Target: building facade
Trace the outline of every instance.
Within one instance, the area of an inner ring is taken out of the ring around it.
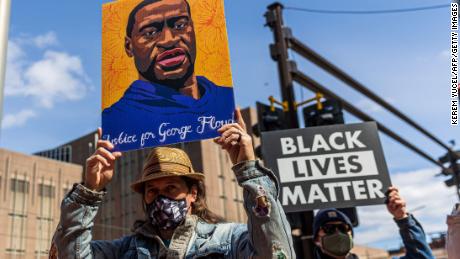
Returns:
[[[57,161],[40,157],[27,155],[0,149],[0,222],[4,222],[0,228],[0,258],[11,259],[47,258],[53,233],[59,221],[60,203],[64,196],[71,188],[73,183],[81,181],[82,173],[82,166]]]
[[[130,184],[141,176],[144,160],[148,155],[151,149],[144,149],[128,152],[124,152],[122,157],[116,161],[114,177],[107,187],[107,193],[98,213],[93,230],[93,239],[115,239],[130,234],[134,221],[145,219],[142,203],[142,197],[131,190]],[[207,202],[210,209],[223,217],[228,221],[237,222],[246,222],[246,214],[243,206],[242,191],[237,182],[231,169],[232,165],[228,155],[217,145],[211,140],[183,143],[173,146],[181,148],[189,155],[195,170],[205,174],[205,182],[207,194]],[[56,148],[36,153],[38,155],[67,162],[78,164],[84,167],[86,159],[93,153],[97,140],[97,132],[93,132]],[[257,122],[255,109],[246,108],[242,111],[249,133],[252,134],[252,126]],[[254,138],[255,146],[260,144],[258,138]]]

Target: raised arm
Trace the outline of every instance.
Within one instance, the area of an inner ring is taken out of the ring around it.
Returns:
[[[431,250],[426,240],[426,236],[420,223],[415,218],[413,215],[407,212],[405,200],[400,196],[398,188],[394,187],[390,187],[387,192],[387,210],[392,214],[397,225],[406,250],[406,255],[400,258],[405,259],[430,259],[434,258]]]
[[[92,242],[92,236],[91,231],[94,224],[94,220],[105,193],[103,189],[112,179],[115,160],[121,156],[120,152],[111,153],[109,150],[113,150],[113,145],[107,141],[99,140],[97,146],[98,147],[95,153],[87,159],[84,184],[75,184],[73,188],[61,203],[61,212],[59,224],[53,238],[53,242],[56,246],[59,258],[92,258],[102,254],[109,257],[115,257],[117,250],[122,244],[122,240],[114,241],[100,241]],[[99,136],[101,136],[101,129],[98,129]]]
[[[239,185],[243,187],[244,205],[248,218],[247,226],[248,232],[239,232],[233,237],[232,246],[232,258],[295,258],[291,233],[291,229],[281,205],[278,199],[278,183],[276,178],[272,172],[262,166],[255,159],[251,137],[247,134],[245,125],[240,112],[238,108],[236,112],[237,123],[225,125],[219,131],[222,135],[214,141],[227,151],[234,165],[233,170],[238,181]]]

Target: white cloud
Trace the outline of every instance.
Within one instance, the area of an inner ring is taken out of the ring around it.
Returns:
[[[21,126],[23,126],[28,120],[37,116],[36,111],[26,109],[14,114],[6,114],[3,119],[2,122],[2,128],[6,129]]]
[[[392,181],[395,186],[399,187],[402,197],[406,200],[409,211],[415,209],[414,214],[416,218],[420,221],[426,233],[441,231],[445,231],[447,227],[445,223],[446,216],[451,210],[456,201],[455,193],[453,188],[447,188],[441,178],[433,177],[439,172],[439,168],[432,168],[409,172],[393,174]],[[399,233],[396,225],[384,206],[359,207],[360,226],[356,230],[355,239],[356,243],[377,245],[386,241],[393,240],[397,241],[399,237]]]
[[[65,101],[73,101],[83,98],[90,87],[90,81],[83,67],[80,57],[64,52],[46,49],[46,47],[57,43],[57,38],[54,32],[50,32],[31,39],[36,47],[45,48],[43,55],[39,60],[30,60],[27,56],[24,46],[25,42],[30,42],[22,38],[18,40],[13,39],[9,43],[8,52],[5,95],[10,96],[31,97],[35,100],[35,104],[41,107],[52,108],[56,102]]]
[[[439,57],[444,58],[448,57],[450,56],[450,52],[447,48],[446,50],[443,50],[439,55]]]
[[[71,56],[67,53],[51,51],[46,51],[42,59],[34,63],[27,68],[24,74],[24,77],[26,84],[23,90],[24,94],[36,97],[42,106],[49,108],[53,107],[54,102],[61,100],[76,100],[81,99],[86,94],[88,79],[83,69],[80,58],[75,56]]]
[[[56,33],[52,31],[49,32],[45,34],[39,35],[33,38],[32,41],[36,47],[40,48],[44,48],[50,46],[54,46],[58,44],[58,41]]]

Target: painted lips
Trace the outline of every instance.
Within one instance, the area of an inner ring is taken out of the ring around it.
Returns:
[[[158,55],[157,59],[157,63],[160,64],[161,67],[166,69],[175,67],[182,64],[184,61],[186,57],[185,52],[182,48],[174,48],[176,49],[168,50]]]

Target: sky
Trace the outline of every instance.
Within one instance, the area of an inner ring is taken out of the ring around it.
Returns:
[[[54,0],[31,1],[14,0],[12,4],[8,50],[7,72],[0,147],[25,153],[30,153],[54,147],[79,137],[94,130],[100,125],[101,73],[101,4],[109,1],[79,0],[58,1]],[[450,14],[448,8],[407,13],[356,15],[307,13],[288,9],[284,11],[285,24],[291,28],[294,36],[375,92],[446,143],[453,140],[460,144],[459,127],[450,126],[450,62]],[[254,106],[256,101],[267,102],[268,95],[280,96],[276,63],[270,58],[268,45],[273,42],[272,32],[266,27],[263,15],[271,1],[263,0],[252,1],[226,0],[225,5],[236,103],[241,107]],[[445,217],[456,201],[454,190],[444,187],[443,177],[434,177],[440,171],[436,166],[384,135],[380,135],[386,159],[393,183],[401,188],[402,195],[428,233],[446,230]],[[351,102],[435,158],[444,154],[445,150],[378,105],[300,57],[291,51],[290,56],[303,72]],[[400,243],[396,226],[383,206],[359,207],[360,226],[356,230],[356,242],[382,248],[396,248]],[[301,1],[287,0],[281,2],[287,7],[297,7],[326,10],[351,10],[355,11],[401,9],[450,3],[438,0],[338,1]],[[311,98],[314,94],[295,85],[296,98],[300,100]],[[359,122],[354,116],[346,114],[346,123]]]

